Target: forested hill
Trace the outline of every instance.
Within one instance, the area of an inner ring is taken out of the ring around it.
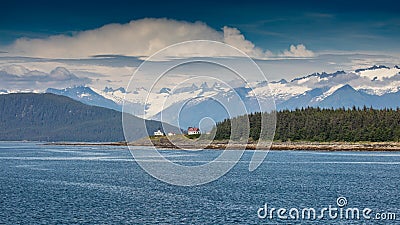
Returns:
[[[50,94],[14,94],[0,95],[0,140],[19,140],[42,141],[91,141],[95,142],[120,141],[124,140],[122,124],[122,113],[113,110],[94,106],[89,106],[66,97]],[[132,138],[148,136],[144,128],[142,119],[132,116],[128,116],[129,120],[133,124],[138,124],[138,126],[133,127],[131,132]],[[154,121],[147,121],[146,123],[148,132],[153,132],[160,127],[160,122]]]
[[[50,94],[32,94],[14,94],[0,95],[0,141],[19,140],[42,141],[91,141],[96,142],[123,141],[122,114],[116,111],[100,107],[86,105],[66,97]],[[377,110],[364,107],[360,109],[330,109],[308,108],[291,111],[286,110],[277,112],[277,124],[275,136],[275,140],[284,141],[295,141],[299,140],[306,141],[400,141],[400,109]],[[132,139],[146,136],[159,128],[161,124],[157,121],[146,121],[147,132],[144,128],[142,119],[129,115],[129,124],[135,124],[128,133],[132,136]],[[261,117],[262,113],[249,114],[250,126],[250,134],[252,139],[257,140],[259,135]],[[230,133],[230,120],[228,119],[217,124],[216,139],[229,139]],[[170,131],[179,129],[169,126]]]
[[[293,111],[285,110],[276,113],[277,121],[275,140],[282,141],[317,141],[321,142],[332,141],[345,141],[349,142],[366,141],[371,141],[375,142],[382,141],[400,141],[400,109],[389,109],[377,110],[365,107],[361,109],[357,108],[347,109],[328,109],[312,108],[298,109]],[[250,128],[250,135],[252,139],[257,140],[259,136],[260,130],[261,113],[249,114]],[[230,120],[228,119],[217,124],[217,128],[216,139],[229,139],[230,133]],[[268,116],[268,114],[263,114],[263,116]]]

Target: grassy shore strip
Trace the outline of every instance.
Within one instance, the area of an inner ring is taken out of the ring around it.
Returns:
[[[224,143],[214,143],[207,145],[206,149],[225,150],[223,149],[243,149],[244,147],[249,150],[304,150],[327,151],[400,151],[400,142],[363,142],[357,143],[335,142],[322,142],[324,143],[316,142],[274,142],[270,148],[256,148],[256,144],[247,144],[246,146],[233,144],[228,147],[228,144]],[[179,144],[179,147],[171,143],[167,142],[160,142],[152,140],[153,143],[146,143],[142,142],[136,143],[116,142],[106,143],[62,142],[45,143],[48,145],[90,146],[156,146],[157,148],[172,149],[197,149],[196,145],[183,144]]]

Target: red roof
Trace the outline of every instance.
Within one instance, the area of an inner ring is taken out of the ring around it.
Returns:
[[[199,128],[194,127],[190,127],[189,126],[188,131],[200,131]]]

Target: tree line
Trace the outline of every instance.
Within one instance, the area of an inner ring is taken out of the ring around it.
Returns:
[[[250,126],[249,136],[250,140],[258,140],[260,136],[262,117],[267,118],[276,118],[276,127],[274,141],[309,141],[328,142],[339,141],[350,142],[369,141],[373,142],[388,141],[400,142],[400,109],[376,109],[365,107],[361,108],[347,108],[332,109],[314,108],[310,107],[293,110],[285,110],[269,113],[252,113],[248,115],[233,118],[232,120],[239,120],[248,119]],[[218,123],[214,129],[216,135],[215,140],[230,139],[231,130],[231,119],[227,119]]]

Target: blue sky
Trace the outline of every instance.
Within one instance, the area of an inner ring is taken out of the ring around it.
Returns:
[[[167,18],[192,22],[201,21],[217,30],[225,26],[236,27],[245,35],[247,39],[264,49],[277,50],[286,48],[291,44],[301,43],[315,50],[374,50],[399,51],[397,42],[400,32],[400,17],[398,11],[400,5],[398,1],[269,1],[195,1],[191,2],[163,1],[157,2],[145,1],[44,1],[10,1],[2,3],[0,18],[0,44],[5,45],[10,43],[21,37],[40,38],[55,34],[70,34],[76,31],[94,29],[109,23],[126,23],[130,21],[148,17],[153,18]]]
[[[39,71],[49,75],[57,67],[66,68],[71,74],[100,88],[106,85],[118,87],[124,85],[129,77],[145,57],[171,44],[189,40],[204,39],[224,42],[238,48],[254,58],[271,80],[289,79],[315,72],[333,72],[337,70],[347,70],[379,64],[393,65],[400,64],[400,48],[398,42],[400,34],[400,16],[398,12],[400,2],[384,0],[378,1],[242,1],[188,1],[184,2],[172,1],[149,2],[141,1],[39,1],[10,1],[2,3],[0,17],[0,69],[12,65],[23,66],[29,71]],[[93,57],[93,55],[116,55],[106,58]],[[64,86],[70,82],[64,82],[54,86]],[[34,75],[31,82],[36,83]]]

